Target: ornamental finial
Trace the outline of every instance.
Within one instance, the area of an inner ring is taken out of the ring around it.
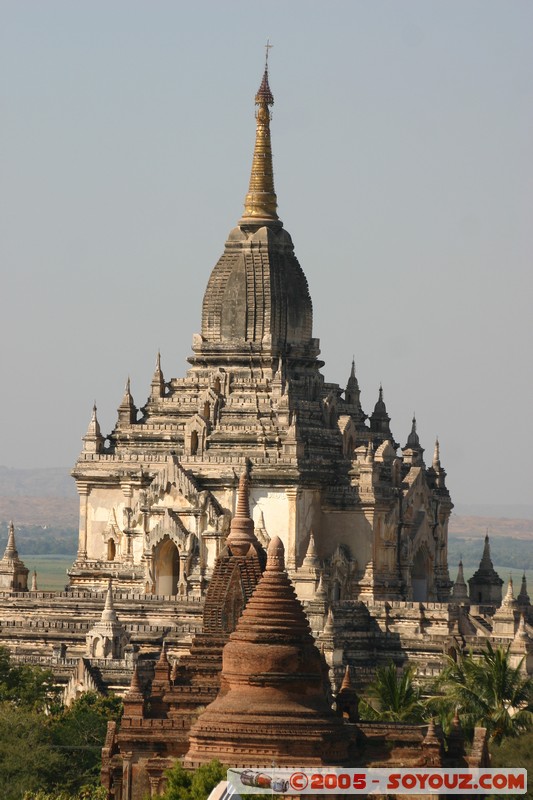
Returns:
[[[265,68],[261,84],[255,98],[256,110],[256,137],[249,188],[244,205],[244,213],[241,219],[241,224],[278,220],[277,209],[277,199],[274,188],[274,184],[270,130],[270,114],[269,107],[274,104],[274,98],[270,89],[268,77],[268,53],[272,46],[267,40],[266,49]]]

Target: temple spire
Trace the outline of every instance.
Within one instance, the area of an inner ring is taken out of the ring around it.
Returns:
[[[103,612],[102,610],[101,621],[108,621],[113,622],[117,621],[117,617],[113,601],[113,594],[112,581],[111,577],[108,581],[108,587],[106,593],[106,597]]]
[[[454,584],[451,595],[451,601],[454,603],[464,604],[469,602],[469,598],[467,586],[464,577],[463,564],[462,559],[459,561],[457,577]]]
[[[417,431],[416,415],[413,414],[411,431],[408,437],[407,444],[410,446],[418,446],[420,442],[419,441],[419,437]]]
[[[527,592],[527,585],[526,576],[524,571],[522,578],[521,588],[518,596],[517,601],[520,606],[526,606],[530,605],[530,599]]]
[[[480,568],[488,569],[493,570],[493,565],[491,557],[489,537],[487,531],[484,542],[484,546],[482,556],[480,563]]]
[[[8,529],[8,538],[4,555],[4,560],[14,560],[18,558],[18,552],[16,548],[15,537],[15,532],[14,525],[12,521],[10,521]]]
[[[438,437],[437,436],[435,443],[434,453],[433,458],[432,465],[435,470],[439,470],[441,465],[440,464],[440,446]]]
[[[230,532],[226,540],[233,554],[243,556],[247,554],[251,545],[258,547],[259,543],[255,535],[254,528],[254,523],[249,511],[249,500],[250,482],[247,468],[245,468],[240,476],[237,496],[236,511],[230,526]]]
[[[165,393],[165,385],[163,373],[161,367],[161,362],[160,351],[158,350],[153,378],[151,384],[151,398],[154,399],[163,397]]]
[[[83,438],[83,448],[85,452],[89,452],[102,453],[104,446],[104,437],[102,436],[100,427],[97,416],[97,411],[96,400],[93,405],[91,418],[88,427],[87,432]]]
[[[135,423],[137,415],[137,409],[135,406],[131,392],[130,377],[128,376],[125,387],[124,395],[121,403],[118,409],[118,421],[119,425],[129,425]]]
[[[355,360],[353,357],[351,365],[351,369],[345,392],[345,399],[348,404],[355,405],[359,404],[360,393],[359,386],[355,371]]]
[[[269,107],[274,104],[274,98],[269,86],[268,75],[268,51],[271,45],[267,43],[265,67],[261,84],[255,98],[255,103],[257,107],[256,116],[256,136],[249,188],[244,205],[244,214],[239,223],[244,224],[262,221],[277,221],[277,199],[274,188],[274,184],[270,130],[270,114]]]

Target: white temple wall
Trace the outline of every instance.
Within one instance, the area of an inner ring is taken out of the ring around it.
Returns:
[[[119,486],[115,489],[108,488],[102,488],[95,486],[89,493],[87,505],[87,556],[90,560],[95,559],[107,560],[107,544],[103,535],[110,521],[110,510],[115,509],[116,524],[122,529],[122,518],[125,506],[125,498]],[[120,556],[117,552],[117,561]]]
[[[270,538],[277,535],[281,538],[287,554],[289,539],[288,523],[289,517],[289,499],[284,488],[277,488],[253,486],[250,493],[250,512],[256,524],[257,524],[261,511],[264,519],[265,528]]]

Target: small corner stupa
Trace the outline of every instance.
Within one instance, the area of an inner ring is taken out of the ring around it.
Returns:
[[[28,578],[29,570],[19,557],[15,541],[15,531],[13,522],[11,521],[8,528],[8,538],[6,547],[3,558],[0,561],[0,591],[8,591],[19,592],[28,590]]]
[[[494,568],[491,557],[489,537],[487,532],[485,539],[483,552],[479,567],[472,577],[468,580],[470,600],[471,604],[484,605],[490,605],[498,607],[502,604],[502,587],[504,582],[500,577]]]
[[[91,628],[86,637],[87,651],[90,657],[108,659],[123,659],[125,647],[129,642],[129,634],[124,624],[118,618],[114,605],[112,583],[110,578],[108,585],[104,607],[99,621]]]

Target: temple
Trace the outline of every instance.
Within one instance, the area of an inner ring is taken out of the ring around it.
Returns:
[[[13,525],[0,567],[0,590],[4,613],[0,625],[0,643],[11,647],[13,660],[51,667],[68,701],[87,690],[114,691],[124,696],[125,712],[120,727],[110,724],[103,759],[103,781],[114,800],[136,800],[161,793],[165,769],[180,757],[192,768],[216,755],[235,765],[268,764],[273,754],[282,763],[329,763],[445,765],[466,763],[458,724],[447,745],[436,726],[390,728],[357,720],[357,691],[372,679],[376,666],[412,664],[419,682],[438,674],[447,656],[471,648],[478,652],[488,640],[509,644],[513,662],[533,674],[533,614],[524,576],[518,598],[511,583],[504,600],[487,538],[480,568],[466,585],[461,563],[455,584],[448,577],[448,521],[453,507],[437,441],[427,464],[414,417],[404,447],[394,439],[382,385],[371,413],[363,411],[354,361],[344,387],[325,381],[318,340],[313,334],[312,304],[307,281],[277,210],[270,129],[273,98],[266,68],[256,98],[256,134],[249,187],[243,212],[206,284],[199,334],[195,334],[185,377],[165,379],[159,353],[145,404],[137,408],[128,378],[113,431],[104,436],[94,407],[73,474],[80,497],[79,545],[64,593],[39,592],[35,575],[28,592],[28,571],[17,555]],[[470,762],[482,764],[486,754],[480,733]],[[294,732],[294,749],[283,749],[287,730]]]
[[[112,575],[116,590],[155,596],[203,597],[235,509],[238,477],[246,464],[251,474],[250,504],[254,521],[261,525],[264,544],[277,535],[284,544],[288,572],[302,601],[314,598],[320,577],[328,600],[447,602],[451,586],[447,563],[447,526],[452,507],[437,443],[431,464],[426,465],[414,418],[405,446],[400,449],[392,434],[382,386],[372,413],[364,413],[353,361],[345,388],[325,381],[318,340],[314,337],[312,304],[307,279],[295,255],[292,240],[278,216],[272,161],[270,109],[274,101],[266,69],[256,97],[256,135],[249,189],[245,197],[244,210],[208,280],[202,307],[201,333],[194,335],[190,367],[185,377],[165,379],[159,353],[146,404],[137,410],[128,379],[113,432],[103,437],[94,407],[82,450],[73,472],[80,496],[79,554],[70,572],[71,589],[103,591]]]

